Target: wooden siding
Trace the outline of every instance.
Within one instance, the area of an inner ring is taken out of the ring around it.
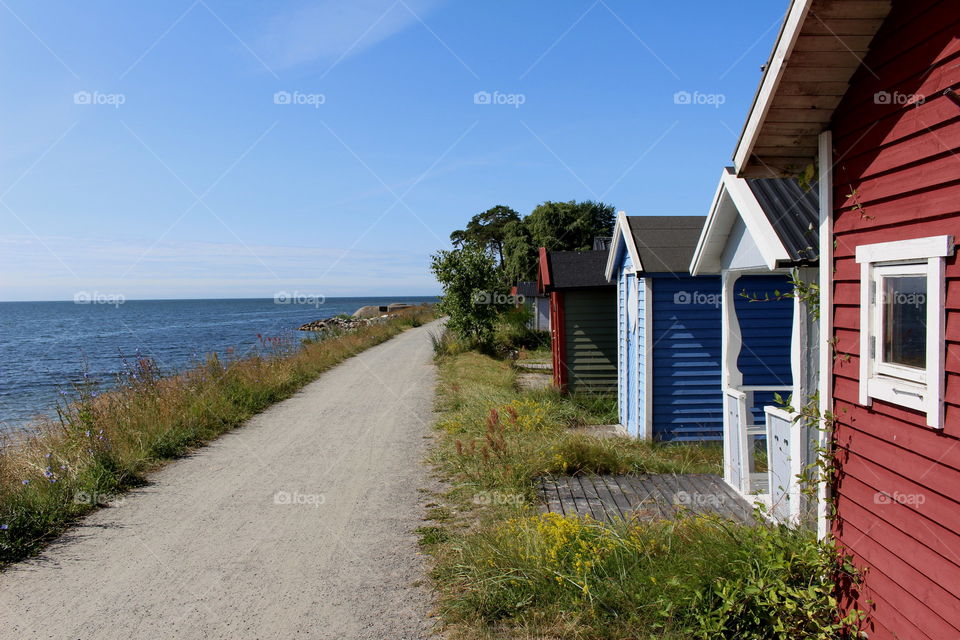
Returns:
[[[743,344],[736,364],[743,377],[742,384],[746,386],[760,385],[790,387],[792,383],[791,349],[793,318],[793,299],[782,295],[791,290],[788,278],[782,275],[752,275],[739,277],[734,285],[735,303]],[[765,423],[764,405],[776,405],[774,392],[755,392],[751,409],[755,425]]]
[[[630,432],[630,417],[628,409],[629,386],[631,385],[631,371],[627,354],[628,337],[626,308],[627,286],[627,272],[620,270],[617,281],[617,323],[618,399],[618,412],[620,424]]]
[[[720,305],[721,281],[717,276],[694,277],[676,274],[649,274],[652,292],[652,354],[647,355],[652,358],[652,418],[654,439],[668,441],[723,440],[723,399],[721,383],[722,350],[721,339],[722,326]]]
[[[870,409],[859,405],[859,271],[853,257],[857,245],[945,234],[960,237],[960,107],[943,94],[944,89],[960,85],[960,15],[955,0],[899,0],[894,6],[833,118],[835,166],[834,336],[838,353],[832,373],[839,466],[834,532],[841,546],[866,573],[862,587],[846,590],[844,602],[869,612],[867,629],[871,640],[960,638],[960,425],[960,267],[955,256],[947,259],[945,425],[942,432],[926,427],[924,415],[877,400]],[[879,91],[892,98],[876,101]]]
[[[563,292],[563,310],[562,317],[565,353],[563,359],[566,371],[566,389],[572,392],[588,392],[615,393],[617,388],[617,330],[615,286],[599,289],[567,290]]]

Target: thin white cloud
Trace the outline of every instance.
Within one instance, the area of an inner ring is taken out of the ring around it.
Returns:
[[[193,297],[269,297],[279,290],[299,290],[327,296],[385,293],[430,294],[437,288],[429,274],[427,256],[403,251],[346,251],[341,248],[265,245],[240,246],[236,244],[200,242],[166,242],[153,247],[126,278],[120,276],[132,262],[144,254],[150,243],[67,238],[52,236],[39,239],[23,236],[6,236],[4,240],[5,249],[0,254],[0,300],[69,299],[78,291],[120,294],[128,298]],[[58,262],[49,258],[44,245],[56,253],[79,277],[74,277]],[[275,277],[263,266],[264,262],[280,277]]]
[[[331,65],[356,54],[381,42],[418,22],[417,15],[422,17],[442,0],[407,0],[405,4],[396,0],[322,0],[318,2],[295,2],[295,8],[278,15],[268,22],[265,32],[258,40],[255,47],[259,51],[263,51],[272,66],[282,68],[317,61]]]

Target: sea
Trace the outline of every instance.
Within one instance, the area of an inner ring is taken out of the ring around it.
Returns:
[[[127,363],[138,357],[151,357],[163,373],[173,373],[191,366],[213,353],[237,358],[268,348],[275,337],[292,344],[309,335],[296,329],[305,323],[345,313],[350,315],[362,306],[402,302],[414,304],[437,301],[436,297],[344,297],[297,299],[124,300],[116,299],[90,300],[82,305],[72,301],[31,302],[0,302],[0,431],[18,431],[37,417],[55,415],[57,405],[69,398],[76,383],[91,379],[108,388]]]

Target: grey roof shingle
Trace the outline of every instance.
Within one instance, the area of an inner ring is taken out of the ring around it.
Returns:
[[[551,289],[561,289],[591,287],[610,287],[614,285],[607,281],[605,275],[607,252],[603,251],[553,251],[548,253],[548,257],[551,280]]]
[[[705,216],[627,216],[627,221],[637,249],[643,270],[649,273],[683,273],[687,271],[706,219]]]
[[[817,184],[812,185],[809,190],[804,190],[795,178],[769,178],[767,179],[747,179],[748,185],[787,251],[792,261],[799,263],[814,261],[818,259],[819,237],[819,198]]]

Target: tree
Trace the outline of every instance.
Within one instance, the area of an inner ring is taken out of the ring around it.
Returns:
[[[494,324],[500,312],[507,307],[508,298],[502,274],[491,254],[480,246],[470,244],[450,251],[439,251],[431,257],[431,269],[442,288],[443,292],[437,309],[448,316],[447,327],[464,339],[475,341],[482,345],[489,345],[492,340]]]
[[[592,201],[576,202],[558,202],[546,201],[535,208],[524,220],[534,245],[538,247],[542,246],[551,251],[566,250],[590,250],[593,246],[593,238],[612,235],[615,216],[614,206]]]
[[[503,252],[503,260],[502,265],[505,277],[508,283],[535,280],[538,261],[537,247],[533,242],[527,226],[521,221],[516,221],[508,224],[504,227]]]
[[[497,205],[481,213],[474,215],[468,223],[465,229],[454,231],[450,236],[451,242],[456,246],[465,246],[469,244],[474,244],[494,254],[499,260],[499,264],[503,263],[504,256],[503,249],[504,231],[506,226],[512,223],[520,221],[520,216],[515,210],[503,205]]]

